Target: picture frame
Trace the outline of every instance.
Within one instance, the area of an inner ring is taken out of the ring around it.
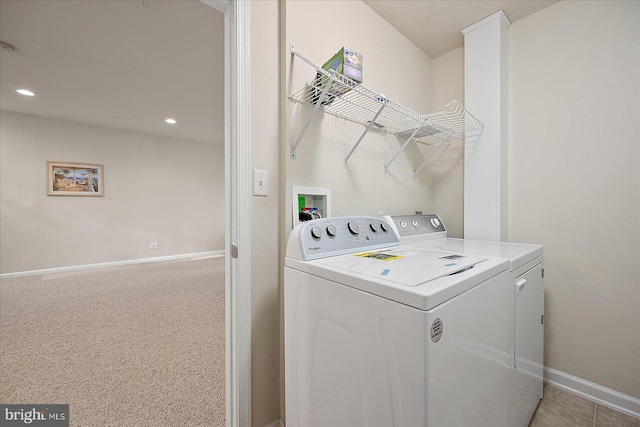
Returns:
[[[82,196],[99,197],[104,196],[104,182],[103,165],[97,164],[47,161],[47,195],[52,196]]]

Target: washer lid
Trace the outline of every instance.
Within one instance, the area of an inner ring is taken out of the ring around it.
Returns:
[[[393,301],[424,310],[430,310],[483,283],[494,280],[501,281],[508,288],[508,276],[509,262],[503,259],[432,250],[428,251],[404,247],[395,247],[308,261],[299,260],[289,257],[285,257],[285,286],[297,286],[301,280],[307,283],[304,274],[309,275],[309,283],[322,284],[311,277],[344,285]],[[291,272],[295,270],[303,274],[302,277]],[[463,255],[463,257],[447,257],[451,255]]]
[[[539,245],[531,244],[512,243],[448,238],[435,241],[425,241],[404,246],[405,250],[417,249],[422,250],[431,249],[455,252],[508,259],[510,262],[510,270],[514,270],[535,259],[543,255],[543,247]]]
[[[487,257],[434,250],[414,250],[396,247],[381,250],[369,251],[318,260],[317,263],[350,274],[355,274],[395,283],[401,285],[415,287],[437,279],[471,269],[477,264],[487,260]]]

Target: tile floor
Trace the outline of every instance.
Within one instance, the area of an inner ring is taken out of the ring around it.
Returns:
[[[589,400],[549,384],[544,384],[544,398],[540,403],[529,426],[531,427],[640,427],[640,420]]]

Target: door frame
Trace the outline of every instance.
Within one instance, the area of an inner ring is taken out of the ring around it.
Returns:
[[[249,1],[234,0],[225,13],[225,30],[226,36],[225,49],[227,55],[225,79],[229,90],[226,119],[228,132],[225,145],[226,171],[226,189],[227,207],[225,240],[228,254],[234,245],[237,249],[237,258],[226,256],[226,278],[227,312],[226,316],[227,332],[226,364],[227,368],[227,426],[251,426],[251,221],[251,178],[250,99],[249,39]]]
[[[225,122],[225,262],[226,386],[226,427],[251,426],[251,207],[251,172],[250,104],[249,33],[249,2],[242,0],[200,0],[224,14]]]
[[[225,12],[225,117],[225,198],[226,202],[225,229],[225,243],[227,252],[225,269],[226,283],[226,383],[227,394],[226,411],[226,425],[230,427],[251,426],[251,219],[251,203],[250,170],[251,166],[250,127],[249,16],[249,1],[233,0]],[[232,257],[232,247],[237,248],[237,258]]]

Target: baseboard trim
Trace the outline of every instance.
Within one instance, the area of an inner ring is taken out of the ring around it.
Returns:
[[[264,427],[285,427],[285,425],[282,419],[278,418],[267,425]]]
[[[185,254],[165,256],[149,258],[138,259],[110,262],[63,267],[26,271],[0,274],[0,279],[5,278],[27,276],[42,274],[46,274],[66,272],[89,269],[101,268],[136,264],[187,259],[192,258],[197,258],[217,256],[224,256],[225,252],[224,250],[220,250],[216,251],[209,251]]]
[[[627,395],[594,383],[548,367],[544,367],[544,381],[553,385],[579,395],[595,402],[632,416],[640,419],[640,399]]]
[[[600,404],[637,418],[640,418],[640,399],[627,395],[594,383],[548,367],[544,367],[544,381],[558,387],[566,390]],[[277,419],[264,427],[285,427],[284,423],[281,419]]]

